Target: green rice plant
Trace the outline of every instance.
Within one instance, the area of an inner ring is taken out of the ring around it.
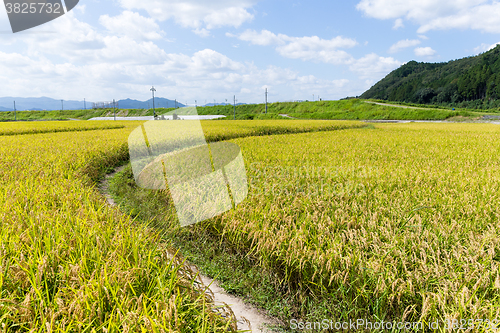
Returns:
[[[359,122],[351,121],[307,120],[294,121],[290,120],[237,120],[235,121],[202,121],[202,127],[207,141],[211,142],[227,140],[241,137],[260,136],[275,135],[295,133],[301,133],[323,131],[331,131],[355,128],[361,128],[368,125]]]
[[[70,121],[50,121],[48,122],[14,122],[0,123],[0,136],[11,135],[36,134],[61,132],[84,131],[95,130],[118,129],[126,127],[123,122],[115,123],[92,121],[88,122]]]
[[[236,247],[244,246],[260,260],[262,266],[271,268],[282,275],[286,283],[307,288],[312,295],[328,297],[335,318],[378,318],[386,320],[407,319],[422,321],[464,319],[498,319],[500,312],[498,258],[500,251],[498,220],[499,216],[498,195],[500,180],[495,174],[499,165],[498,158],[500,133],[495,125],[403,124],[377,126],[377,130],[355,130],[234,140],[241,146],[250,168],[250,179],[257,179],[251,188],[249,199],[235,210],[213,220],[214,228]],[[297,172],[284,173],[268,166],[290,167]],[[312,172],[319,168],[324,169],[324,173]],[[293,154],[286,148],[293,145]],[[362,191],[352,191],[353,185]],[[307,313],[296,313],[307,318]],[[350,309],[346,313],[338,309]]]
[[[210,295],[199,282],[196,275],[172,246],[172,241],[164,238],[164,231],[149,223],[140,223],[129,216],[122,214],[118,208],[108,206],[96,185],[106,172],[128,159],[127,139],[132,130],[144,122],[39,122],[35,123],[0,123],[0,174],[0,328],[7,332],[187,332],[219,332],[236,331],[236,324],[230,308],[215,306]],[[304,123],[262,121],[258,122],[235,122],[236,128],[228,128],[227,123],[203,122],[209,141],[247,135],[263,135],[295,132],[339,129],[365,126],[349,122],[308,122]]]
[[[126,142],[128,135],[138,123],[129,123],[126,128],[91,132],[87,131],[8,136],[0,137],[0,234],[0,327],[7,332],[204,332],[219,332],[236,331],[235,319],[228,307],[215,307],[210,295],[198,281],[195,274],[168,242],[161,238],[159,232],[124,215],[117,208],[109,207],[95,186],[95,182],[108,167],[116,165],[127,158]],[[81,123],[81,129],[86,130],[85,123]]]
[[[239,138],[232,141],[241,147],[246,163],[250,186],[248,199],[234,210],[182,231],[196,235],[208,232],[239,254],[253,258],[255,263],[273,279],[276,290],[284,291],[295,297],[296,305],[286,319],[314,320],[328,318],[340,321],[352,319],[422,322],[425,331],[431,331],[428,325],[438,320],[440,324],[438,331],[446,332],[445,323],[465,323],[469,331],[493,331],[491,327],[469,320],[500,320],[500,238],[500,206],[499,147],[500,131],[495,124],[439,124],[411,123],[406,124],[377,124],[375,128]],[[158,202],[168,203],[168,192],[157,193]],[[321,309],[312,310],[306,303],[320,305]],[[175,215],[167,211],[169,225]],[[168,235],[175,239],[175,230]]]

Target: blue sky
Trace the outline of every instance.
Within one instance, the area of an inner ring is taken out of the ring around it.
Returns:
[[[265,87],[269,89],[269,102],[281,101],[323,99],[333,100],[362,93],[390,72],[408,61],[442,62],[478,54],[487,50],[500,41],[500,2],[483,0],[359,0],[355,1],[215,0],[116,0],[110,1],[82,0],[74,10],[56,20],[24,32],[12,34],[5,8],[0,8],[0,96],[27,97],[47,96],[57,99],[99,101],[128,98],[143,100],[150,98],[149,88],[154,85],[159,96],[190,104],[230,100],[234,94],[239,103],[263,102]]]

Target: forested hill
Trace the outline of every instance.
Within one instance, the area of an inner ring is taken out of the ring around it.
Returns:
[[[378,99],[423,104],[450,104],[471,107],[478,107],[487,108],[500,106],[500,45],[493,49],[474,57],[470,57],[445,63],[419,63],[415,61],[411,61],[393,71],[367,91],[360,96],[364,99]]]

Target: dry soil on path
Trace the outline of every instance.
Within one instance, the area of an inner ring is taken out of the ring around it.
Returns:
[[[238,329],[256,333],[274,332],[266,327],[269,325],[276,325],[278,321],[266,315],[260,310],[246,303],[240,298],[230,295],[221,288],[218,282],[200,273],[196,266],[190,265],[192,270],[199,273],[198,277],[201,283],[209,288],[212,292],[214,301],[216,305],[228,305],[232,310],[238,322]],[[111,174],[107,174],[99,186],[99,190],[106,199],[109,205],[116,206],[116,203],[109,192],[109,180],[117,173],[123,170],[125,166],[118,168]]]

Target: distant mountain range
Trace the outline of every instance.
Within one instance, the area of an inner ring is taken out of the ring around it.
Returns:
[[[74,101],[63,101],[45,97],[35,98],[2,97],[0,100],[0,111],[14,111],[14,100],[15,104],[16,110],[61,110],[61,108],[74,110],[77,109],[84,109],[84,102]],[[90,105],[87,103],[87,107]]]
[[[46,97],[32,98],[8,97],[2,97],[0,100],[0,111],[14,111],[14,100],[15,104],[16,110],[60,110],[64,107],[64,110],[80,110],[85,108],[90,109],[92,108],[92,102],[88,101],[84,102],[84,101],[58,100]],[[146,109],[154,107],[152,98],[147,101],[141,101],[129,99],[121,100],[118,101],[118,105],[120,109]],[[164,98],[155,98],[155,107],[160,108],[172,108],[176,105],[175,101]],[[184,104],[177,102],[177,107],[184,107]]]
[[[119,100],[118,103],[120,109],[148,109],[153,107],[153,100],[152,98],[146,101],[140,101],[131,99]],[[175,108],[176,104],[175,100],[171,100],[164,98],[156,98],[155,96],[154,102],[156,108]],[[184,107],[185,105],[177,101],[177,107]]]

